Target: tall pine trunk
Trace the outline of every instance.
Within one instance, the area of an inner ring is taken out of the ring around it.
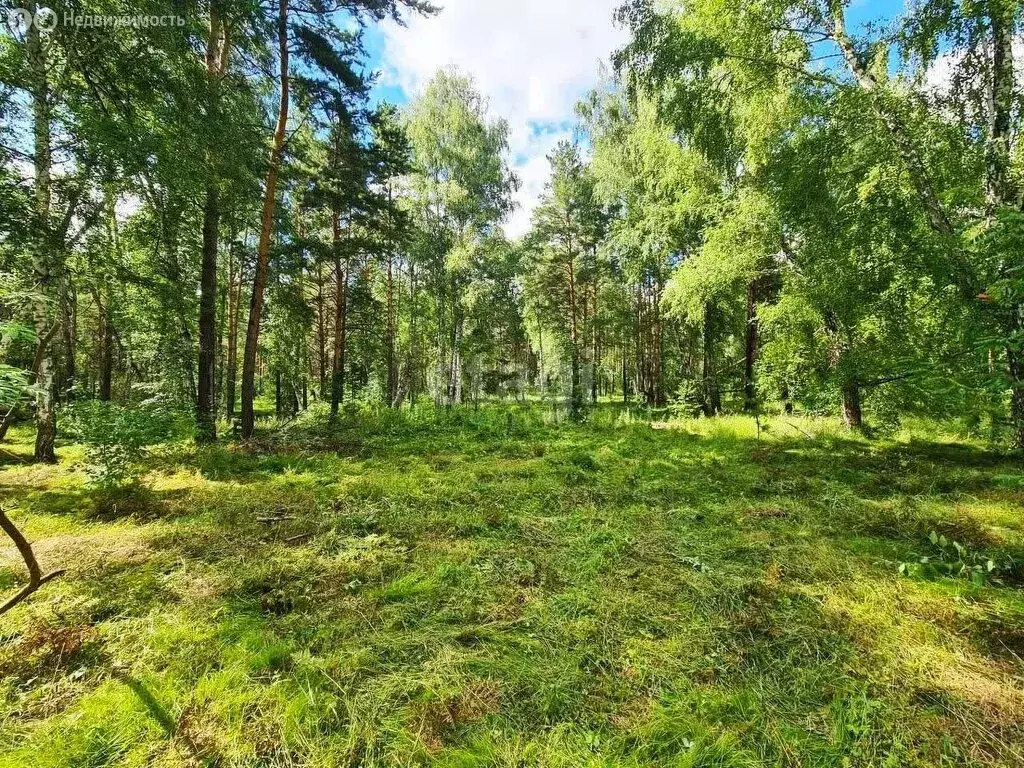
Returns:
[[[199,324],[198,391],[196,413],[196,442],[211,442],[216,440],[215,394],[217,329],[216,324],[216,303],[218,286],[217,271],[217,252],[219,236],[219,197],[216,185],[207,186],[203,214],[202,251],[200,289]]]
[[[622,366],[621,370],[622,386],[622,393],[623,405],[629,405],[629,390],[628,367],[628,355],[626,342],[624,341],[622,345]]]
[[[576,278],[575,260],[572,253],[570,241],[567,267],[569,294],[569,310],[571,350],[570,359],[570,418],[575,421],[583,420],[583,393],[580,372],[580,337],[578,323],[578,290]]]
[[[409,332],[409,347],[407,373],[408,379],[408,395],[410,407],[414,407],[417,396],[417,379],[418,367],[416,342],[417,344],[417,321],[418,317],[417,286],[415,263],[411,259],[409,264],[410,276],[410,292],[409,305],[410,309]]]
[[[341,253],[341,242],[339,213],[332,213],[333,244],[335,255],[335,327],[331,398],[331,418],[336,419],[339,412],[339,408],[344,398],[347,345],[347,306],[348,264],[347,257],[343,259]]]
[[[269,254],[273,224],[277,185],[282,159],[289,108],[289,89],[288,8],[287,0],[280,0],[277,26],[280,67],[280,99],[277,122],[265,185],[260,234],[252,290],[244,354],[241,395],[242,403],[242,437],[251,438],[255,428],[255,414],[254,409],[256,366],[264,300],[269,268]]]
[[[237,356],[239,321],[238,315],[241,302],[242,288],[242,265],[239,261],[237,276],[232,276],[232,282],[229,286],[228,305],[228,335],[225,368],[224,399],[227,418],[232,419],[235,415],[237,375]]]
[[[217,339],[216,302],[218,291],[217,253],[219,244],[220,206],[214,140],[206,147],[210,177],[207,181],[203,210],[201,270],[200,279],[198,377],[196,411],[196,439],[199,443],[216,441],[216,361]],[[220,116],[220,80],[226,73],[228,51],[227,28],[212,4],[210,14],[210,25],[205,58],[208,93],[208,118],[210,131],[215,130]]]
[[[393,408],[398,405],[398,376],[396,354],[396,324],[394,298],[393,253],[389,251],[387,256],[386,273],[387,351],[387,393],[388,407]]]
[[[108,280],[105,292],[98,286],[91,288],[99,319],[97,369],[98,400],[109,401],[112,395],[114,332],[113,305],[113,287]],[[121,259],[120,235],[116,216],[116,199],[110,187],[106,191],[106,204],[107,232],[115,258]]]
[[[317,288],[315,304],[316,308],[316,333],[318,377],[318,385],[317,390],[322,401],[327,398],[328,381],[326,301],[324,286],[323,263],[318,259],[316,263],[316,284]]]
[[[228,304],[234,281],[234,249],[230,244],[234,238],[233,232],[228,238],[229,245],[228,250],[229,261],[226,276],[226,284],[222,282],[218,290],[217,333],[216,347],[217,353],[216,366],[216,376],[214,392],[214,399],[215,405],[220,402],[224,391],[225,363],[226,358],[225,337],[228,321]]]

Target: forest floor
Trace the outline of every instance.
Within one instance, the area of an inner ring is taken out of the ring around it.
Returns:
[[[160,766],[915,766],[1024,766],[1024,467],[1015,460],[935,429],[871,440],[842,433],[825,421],[771,418],[759,435],[751,418],[632,424],[610,409],[585,426],[546,425],[543,411],[486,410],[351,417],[336,429],[307,418],[247,446],[224,443],[197,451],[185,442],[162,446],[148,458],[143,490],[113,495],[86,487],[81,446],[61,446],[59,467],[30,465],[31,434],[23,428],[0,451],[0,500],[35,544],[44,568],[70,569],[0,621],[0,767],[9,768]],[[23,567],[9,546],[0,551],[0,589],[5,596],[24,579]],[[956,570],[980,565],[976,583]]]

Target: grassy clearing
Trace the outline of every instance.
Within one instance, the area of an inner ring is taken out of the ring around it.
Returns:
[[[65,446],[59,468],[25,465],[30,435],[20,432],[0,456],[0,495],[37,547],[43,567],[69,566],[73,571],[0,620],[0,766],[736,766],[1024,766],[1024,602],[1019,565],[1024,559],[1024,474],[1019,463],[932,429],[869,442],[809,420],[769,420],[759,436],[749,418],[650,424],[607,408],[584,427],[548,424],[541,410],[491,410],[353,417],[336,429],[300,422],[252,447],[165,445],[151,460],[145,491],[110,498],[85,488],[79,448]],[[960,543],[973,556],[1018,564],[982,587],[965,578],[906,578],[897,565],[933,553],[932,530]],[[23,578],[12,549],[6,549],[0,587],[11,589]]]

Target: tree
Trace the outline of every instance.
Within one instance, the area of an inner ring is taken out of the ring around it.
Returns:
[[[548,158],[553,174],[534,213],[529,242],[535,253],[532,280],[532,290],[542,318],[557,332],[569,361],[570,371],[569,414],[574,421],[584,418],[584,399],[581,371],[587,337],[586,318],[586,294],[589,287],[596,297],[597,268],[593,257],[599,237],[601,211],[595,196],[594,183],[574,144],[562,141]]]
[[[464,302],[466,292],[488,251],[481,246],[511,209],[511,196],[518,183],[502,157],[508,145],[508,126],[504,120],[488,120],[486,104],[471,80],[455,71],[441,71],[431,81],[422,95],[412,104],[406,116],[406,128],[413,151],[414,165],[410,186],[417,226],[425,239],[427,277],[434,295],[439,353],[438,368],[446,404],[462,402],[463,360],[466,316]]]
[[[846,157],[827,156],[826,170],[846,161],[856,164],[856,174],[828,176],[837,196],[829,198],[847,215],[846,240],[835,230],[821,236],[861,251],[849,264],[852,269],[865,250],[897,259],[885,280],[893,287],[902,280],[933,282],[942,296],[941,312],[954,312],[957,302],[1007,338],[1006,360],[1016,424],[1024,423],[1024,399],[1014,371],[1015,299],[1001,289],[1008,274],[1006,217],[994,212],[1013,198],[1009,132],[1014,87],[1012,66],[1007,66],[1005,34],[1018,27],[1020,10],[1002,2],[981,5],[922,3],[879,35],[880,26],[866,27],[863,37],[852,36],[845,25],[845,3],[778,4],[754,7],[738,3],[694,2],[675,12],[638,0],[623,7],[618,16],[632,29],[632,38],[615,59],[634,100],[648,94],[675,129],[725,172],[741,166],[753,184],[781,201],[805,181],[789,184],[806,168],[810,176],[827,155],[787,155],[786,174],[767,175],[769,162],[809,133],[829,132]],[[961,108],[928,93],[923,76],[942,51],[953,49],[954,83],[981,82],[987,87],[962,90]],[[806,219],[792,221],[785,210],[783,249],[800,262],[801,252],[817,248]],[[832,311],[821,316],[822,334],[831,337],[834,361],[847,356],[849,329]],[[860,401],[852,380],[843,385],[847,421],[856,424]],[[853,207],[848,201],[883,177],[889,202],[877,196]],[[898,72],[888,70],[894,48],[904,55]],[[900,233],[916,233],[917,250],[906,248]],[[904,371],[890,371],[882,380],[902,379]],[[898,173],[893,177],[889,161],[897,163]],[[860,151],[869,142],[874,155]],[[876,291],[876,308],[885,301]]]
[[[377,194],[377,247],[383,254],[385,286],[386,338],[386,374],[385,401],[389,407],[397,407],[400,402],[397,339],[396,280],[397,258],[400,251],[409,245],[412,223],[410,215],[400,204],[397,188],[401,178],[409,174],[412,169],[412,149],[396,108],[385,104],[372,116],[373,142],[370,149],[372,170],[371,184]]]
[[[263,195],[263,203],[243,361],[242,384],[242,435],[247,438],[252,436],[255,428],[254,408],[256,363],[269,264],[278,179],[283,161],[290,106],[290,57],[293,38],[302,66],[313,74],[304,77],[316,89],[317,72],[339,80],[342,88],[363,88],[361,81],[353,83],[352,61],[362,53],[357,39],[335,24],[330,14],[324,14],[318,0],[296,0],[289,16],[289,0],[278,0],[275,23],[278,57],[279,96],[276,121]],[[387,16],[399,21],[402,8],[424,13],[434,12],[432,6],[419,0],[353,0],[342,6],[357,24],[364,25],[370,20],[381,20]]]
[[[205,54],[205,68],[208,80],[207,106],[210,138],[207,154],[211,177],[207,182],[204,194],[202,236],[202,262],[200,272],[198,385],[196,418],[197,424],[197,440],[204,442],[216,440],[216,401],[215,397],[216,367],[216,302],[218,291],[217,259],[220,237],[221,206],[216,151],[222,140],[217,130],[223,118],[221,107],[221,84],[227,73],[229,64],[231,24],[222,15],[215,3],[211,3],[209,10],[209,30]]]

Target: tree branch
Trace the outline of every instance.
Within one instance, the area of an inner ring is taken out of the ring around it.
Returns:
[[[64,574],[64,569],[56,570],[43,576],[31,546],[17,527],[7,516],[4,510],[0,507],[0,527],[14,542],[26,565],[29,572],[29,582],[18,592],[0,606],[0,615],[5,613],[24,600],[48,582]]]

